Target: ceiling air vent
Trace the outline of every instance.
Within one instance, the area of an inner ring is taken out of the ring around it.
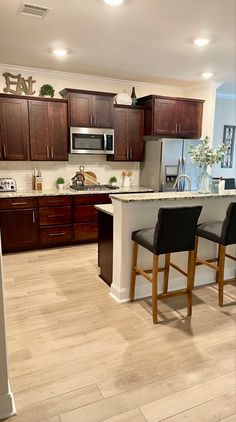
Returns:
[[[51,9],[38,5],[30,3],[28,3],[22,2],[20,6],[17,13],[21,15],[35,17],[40,19],[44,19],[48,14]]]

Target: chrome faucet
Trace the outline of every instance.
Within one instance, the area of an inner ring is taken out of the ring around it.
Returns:
[[[189,176],[185,174],[182,174],[178,175],[173,186],[173,189],[175,189],[178,183],[181,178],[187,179],[189,184],[189,189],[191,192],[191,180]],[[182,191],[184,190],[184,186],[181,188],[177,188],[178,191]]]

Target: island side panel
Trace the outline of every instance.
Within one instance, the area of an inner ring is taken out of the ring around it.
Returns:
[[[228,206],[234,199],[230,197],[206,197],[205,198],[177,199],[171,199],[148,201],[138,200],[134,202],[125,202],[112,198],[114,213],[113,242],[113,281],[111,287],[111,294],[116,300],[121,302],[129,300],[130,275],[131,267],[131,237],[132,231],[140,229],[154,227],[156,223],[158,211],[160,207],[169,206],[167,207],[202,205],[203,209],[198,223],[222,219],[225,217],[226,210]],[[203,285],[215,281],[215,272],[209,268],[201,266],[196,269],[195,285]],[[199,256],[207,258],[212,258],[216,256],[217,247],[215,243],[201,239],[199,242]],[[151,285],[141,276],[137,276],[136,291],[136,298],[146,297],[151,295]],[[174,290],[186,287],[186,279],[171,268],[170,275],[169,289]],[[151,268],[152,264],[152,254],[147,251],[143,248],[139,246],[138,262],[145,268]],[[187,268],[187,253],[172,254],[172,261],[183,267]],[[235,272],[235,265],[233,261],[226,260],[226,265],[225,274],[226,278],[230,278],[234,276]],[[163,274],[159,274],[159,284],[158,289],[161,293],[163,282]],[[235,254],[235,246],[229,246],[229,252]],[[165,261],[162,255],[160,265]]]

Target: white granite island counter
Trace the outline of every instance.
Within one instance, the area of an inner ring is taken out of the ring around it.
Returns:
[[[203,208],[199,219],[199,223],[206,221],[224,219],[228,204],[236,201],[236,190],[229,190],[221,194],[199,194],[196,192],[178,192],[148,193],[127,195],[110,195],[113,205],[114,224],[113,253],[113,281],[111,287],[111,294],[117,301],[129,301],[129,295],[131,258],[131,232],[138,229],[154,227],[157,220],[157,214],[160,207],[169,206],[183,206],[201,204]],[[213,282],[215,281],[215,272],[209,268],[201,266],[196,269],[195,285],[201,285]],[[211,258],[216,256],[216,244],[201,239],[199,243],[199,256],[207,258]],[[141,276],[137,276],[136,291],[136,298],[151,296],[151,285]],[[186,286],[186,279],[173,269],[171,269],[169,286],[170,290],[182,288]],[[150,253],[140,247],[139,250],[138,262],[145,268],[151,268],[152,257]],[[226,259],[225,278],[231,278],[235,276],[235,262]],[[187,253],[183,253],[173,254],[173,262],[186,268],[187,263],[186,260]],[[159,276],[159,291],[162,292],[162,273]],[[231,245],[228,250],[234,254],[235,252],[235,246]]]

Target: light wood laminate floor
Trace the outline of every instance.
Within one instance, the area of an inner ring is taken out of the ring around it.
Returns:
[[[222,309],[217,306],[218,300],[215,285],[194,290],[193,311],[192,318],[186,317],[186,298],[180,297],[170,299],[159,307],[162,320],[160,324],[153,326],[149,299],[123,304],[116,303],[109,295],[109,289],[98,277],[96,244],[8,255],[3,257],[6,295],[7,326],[11,383],[19,415],[9,420],[15,422],[151,422],[215,421],[235,422],[235,339],[235,286],[227,285],[225,289],[225,305]]]

